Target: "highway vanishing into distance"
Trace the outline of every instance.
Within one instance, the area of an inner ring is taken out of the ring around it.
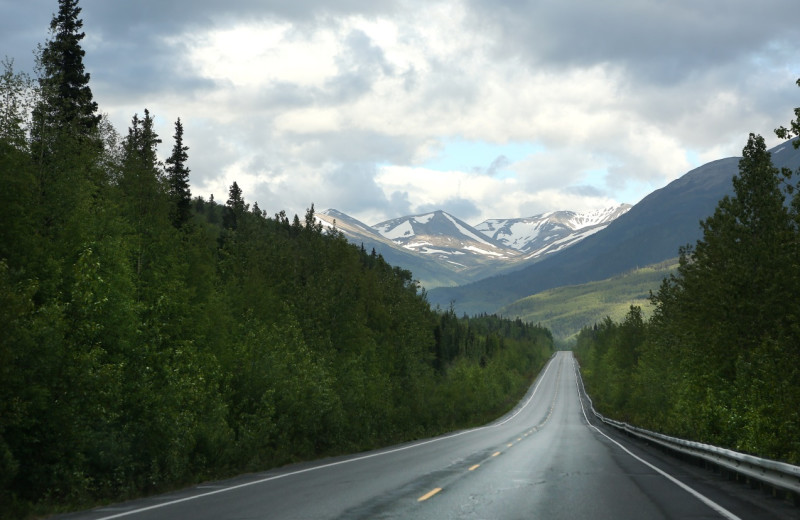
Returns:
[[[167,519],[450,519],[611,519],[800,518],[800,509],[708,470],[690,465],[596,423],[580,393],[576,364],[570,352],[559,352],[554,355],[518,406],[511,413],[485,426],[369,452],[306,463],[196,486],[176,492],[58,517],[65,519],[117,519],[144,520]]]

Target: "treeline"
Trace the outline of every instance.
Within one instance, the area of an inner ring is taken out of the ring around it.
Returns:
[[[324,232],[310,207],[303,220],[280,212],[270,218],[257,204],[249,205],[235,182],[224,204],[190,195],[188,157],[181,120],[176,121],[171,153],[163,165],[156,156],[161,139],[154,131],[152,114],[134,115],[126,136],[120,136],[98,112],[82,62],[80,9],[76,0],[61,0],[40,56],[40,75],[35,81],[15,72],[7,59],[0,82],[0,461],[0,518],[150,493],[196,481],[324,455],[364,449],[463,427],[505,411],[523,392],[551,352],[553,342],[547,330],[490,316],[468,319],[433,310],[407,271],[388,265],[381,256],[349,244],[339,232]]]
[[[800,302],[800,193],[791,185],[792,171],[774,169],[762,137],[751,135],[739,165],[739,174],[733,179],[734,195],[720,201],[713,215],[701,223],[704,235],[694,247],[681,249],[679,271],[665,280],[652,299],[655,309],[650,320],[643,320],[640,308],[633,307],[621,324],[608,320],[580,332],[576,348],[588,390],[602,413],[649,429],[796,464],[800,463]],[[780,138],[797,136],[800,109],[792,131],[778,130]]]

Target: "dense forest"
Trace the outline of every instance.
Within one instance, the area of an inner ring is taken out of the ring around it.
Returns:
[[[620,324],[608,319],[579,333],[576,350],[588,390],[602,413],[649,429],[800,465],[800,298],[800,191],[792,185],[793,172],[774,168],[762,137],[751,134],[739,165],[739,174],[733,178],[734,195],[720,201],[714,214],[700,224],[704,235],[694,246],[682,248],[677,273],[665,279],[651,299],[655,307],[649,320],[643,319],[641,309],[634,306]],[[780,128],[776,132],[780,138],[796,137],[800,131],[800,107],[790,129]]]
[[[552,337],[547,329],[493,316],[463,317],[431,307],[409,272],[386,264],[381,256],[349,244],[340,232],[324,230],[315,220],[313,204],[303,219],[280,212],[271,217],[255,203],[249,205],[235,182],[223,203],[192,196],[189,181],[190,152],[180,118],[175,123],[171,149],[163,164],[158,155],[161,142],[148,109],[133,116],[126,135],[120,135],[98,111],[83,64],[82,24],[77,0],[59,0],[48,41],[39,48],[37,77],[14,71],[12,60],[5,59],[0,85],[0,380],[0,516],[16,517],[149,493],[205,479],[425,436],[490,420],[513,405],[552,352]]]

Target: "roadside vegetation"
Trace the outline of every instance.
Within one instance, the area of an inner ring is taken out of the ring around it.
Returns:
[[[589,392],[602,413],[649,429],[800,465],[800,357],[800,195],[791,171],[774,169],[762,137],[751,134],[739,165],[739,174],[733,179],[734,195],[720,201],[714,214],[702,223],[703,237],[692,247],[682,248],[677,273],[666,278],[651,299],[655,309],[647,320],[639,307],[632,307],[620,323],[609,319],[581,331],[575,348]],[[782,138],[796,137],[800,129],[800,108],[790,128],[775,131]]]
[[[389,265],[380,256],[349,244],[339,232],[324,232],[314,218],[313,204],[302,219],[279,212],[272,216],[247,200],[234,182],[224,203],[192,196],[189,181],[190,154],[181,120],[176,120],[166,162],[158,161],[161,142],[148,109],[133,115],[127,133],[119,134],[98,111],[82,62],[80,9],[76,0],[59,0],[49,39],[40,49],[38,78],[15,72],[7,58],[0,79],[0,480],[0,517],[17,518],[148,494],[204,480],[332,454],[361,450],[470,426],[498,416],[513,405],[552,352],[552,337],[546,329],[492,316],[459,319],[451,310],[432,309],[409,272]]]

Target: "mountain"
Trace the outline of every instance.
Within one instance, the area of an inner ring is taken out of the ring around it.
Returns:
[[[447,306],[452,302],[459,313],[494,312],[502,306],[547,289],[607,279],[638,267],[649,265],[675,257],[681,245],[694,244],[703,235],[699,223],[711,215],[722,197],[732,193],[732,177],[738,173],[739,158],[733,157],[711,162],[697,168],[649,195],[606,227],[572,246],[513,273],[492,277],[459,287],[437,288],[428,292],[428,297],[432,304]],[[800,166],[800,152],[787,142],[770,150],[775,166],[789,168],[795,172]]]
[[[460,270],[483,264],[488,259],[513,261],[520,257],[519,252],[492,238],[488,237],[465,222],[443,211],[435,211],[426,214],[402,217],[382,222],[373,226],[381,235],[406,249],[424,255],[431,255],[451,264]]]
[[[410,270],[426,289],[463,285],[491,276],[511,272],[554,252],[562,250],[600,230],[629,209],[628,204],[590,213],[578,213],[567,211],[553,212],[526,218],[487,220],[475,227],[443,211],[400,217],[370,226],[335,209],[329,209],[314,216],[327,228],[340,230],[351,243],[362,245],[369,251],[373,249],[391,264]]]
[[[444,265],[436,258],[424,256],[403,248],[381,235],[377,230],[366,224],[335,209],[330,209],[315,214],[315,218],[328,229],[335,228],[343,233],[347,240],[356,245],[362,246],[369,252],[374,250],[384,258],[389,264],[401,267],[412,272],[415,279],[420,281],[424,287],[452,286],[466,283],[476,280],[460,274],[448,266]]]
[[[617,206],[587,213],[578,213],[570,211],[557,211],[526,218],[504,219],[489,219],[475,226],[478,231],[507,246],[523,253],[526,260],[537,258],[560,251],[605,228],[614,220],[628,211],[632,207],[626,203]]]
[[[396,218],[371,226],[334,209],[330,209],[316,214],[316,219],[329,229],[335,227],[352,243],[363,246],[369,251],[374,248],[389,263],[411,271],[414,277],[427,289],[442,286],[454,286],[468,283],[509,270],[517,265],[522,256],[519,252],[484,235],[465,222],[443,211],[435,211],[430,213]]]

